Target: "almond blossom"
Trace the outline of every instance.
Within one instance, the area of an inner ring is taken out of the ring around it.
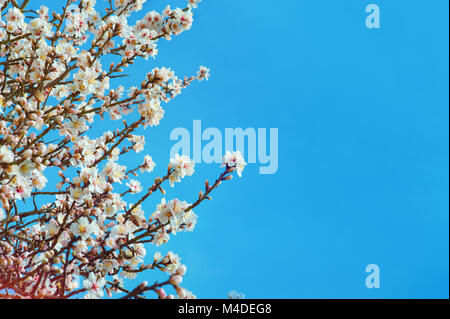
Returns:
[[[89,299],[93,298],[96,299],[103,296],[104,294],[103,287],[105,286],[106,282],[104,278],[103,277],[99,277],[99,278],[94,274],[96,273],[90,273],[88,277],[83,282],[83,287],[88,290],[88,294],[85,295],[85,298]]]
[[[167,41],[191,28],[194,18],[194,11],[201,0],[187,0],[184,8],[167,7],[161,12],[149,11],[133,24],[129,18],[131,14],[143,8],[144,0],[109,0],[105,12],[96,11],[96,0],[64,0],[60,12],[50,12],[46,6],[34,7],[28,0],[0,1],[0,211],[0,298],[144,298],[152,296],[164,299],[195,298],[194,294],[181,286],[187,269],[174,252],[155,254],[155,250],[179,233],[194,230],[200,218],[194,211],[223,182],[231,179],[235,170],[240,177],[246,163],[239,152],[226,152],[223,162],[223,170],[211,185],[208,181],[198,195],[185,194],[189,200],[158,198],[156,208],[150,207],[148,199],[165,193],[165,189],[194,174],[195,162],[186,156],[177,154],[166,165],[156,166],[150,154],[142,156],[150,129],[164,121],[168,103],[196,81],[208,80],[211,71],[203,65],[192,76],[179,76],[169,67],[149,67],[150,61],[143,64],[148,70],[144,78],[139,80],[135,86],[112,85],[120,81],[129,65],[157,57],[159,41]],[[167,281],[153,283],[137,282],[134,289],[125,289],[125,282],[139,280],[143,272],[161,271],[167,274]],[[130,167],[128,154],[138,154],[140,165]]]

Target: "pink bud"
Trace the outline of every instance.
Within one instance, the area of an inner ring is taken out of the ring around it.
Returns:
[[[158,294],[160,299],[162,299],[166,298],[167,295],[166,294],[165,290],[162,288],[160,288],[156,290],[157,294]]]

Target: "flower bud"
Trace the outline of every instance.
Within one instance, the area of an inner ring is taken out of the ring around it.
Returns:
[[[183,277],[179,275],[175,275],[170,278],[170,283],[173,285],[177,286],[181,284],[183,280]]]
[[[142,282],[140,285],[139,283],[138,289],[141,290],[145,289],[147,287],[148,283],[149,282],[146,281]]]
[[[156,293],[157,293],[160,299],[162,299],[166,298],[166,293],[164,289],[162,288],[158,288],[160,289],[156,289]]]
[[[177,274],[181,276],[184,276],[187,270],[187,268],[184,264],[180,264],[177,269],[176,271],[176,275]]]

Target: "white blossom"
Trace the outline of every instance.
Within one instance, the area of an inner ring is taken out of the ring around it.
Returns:
[[[222,164],[222,166],[235,167],[238,175],[240,177],[242,176],[242,172],[247,164],[239,151],[234,152],[226,151],[226,153],[223,157]]]
[[[102,277],[98,278],[96,274],[94,273],[90,273],[88,277],[83,282],[83,288],[88,290],[88,292],[85,297],[85,298],[90,299],[96,299],[101,297],[104,295],[103,288],[106,284],[106,280]]]

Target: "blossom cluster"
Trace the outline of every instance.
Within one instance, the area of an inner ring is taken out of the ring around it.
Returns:
[[[193,294],[180,286],[187,269],[172,251],[165,255],[157,253],[148,261],[147,251],[164,244],[177,232],[194,230],[198,217],[193,211],[223,181],[230,180],[234,171],[240,175],[246,164],[239,152],[225,153],[223,165],[226,169],[211,186],[208,182],[193,203],[177,199],[162,199],[153,213],[145,212],[145,201],[157,192],[165,194],[164,183],[168,182],[173,187],[184,178],[194,173],[194,162],[186,156],[177,155],[171,158],[163,177],[152,177],[157,166],[148,153],[137,167],[129,168],[123,158],[128,152],[139,153],[145,150],[145,128],[159,125],[164,116],[166,104],[194,82],[208,79],[210,70],[202,65],[195,76],[179,78],[169,67],[154,67],[139,85],[126,88],[121,85],[111,88],[114,79],[124,76],[123,71],[140,58],[155,57],[158,53],[157,43],[161,39],[169,40],[192,27],[194,9],[201,0],[188,0],[185,9],[168,7],[161,12],[152,11],[132,25],[128,24],[130,14],[143,8],[145,0],[124,0],[108,1],[109,6],[104,13],[96,11],[96,0],[67,0],[61,12],[49,12],[49,8],[27,9],[28,1],[0,1],[0,209],[0,298],[66,298],[82,296],[89,298],[111,297],[115,294],[124,294],[126,298],[143,298],[145,292],[152,291],[160,298],[195,298]],[[167,272],[168,281],[153,284],[141,283],[133,290],[125,290],[124,279],[134,280],[141,272],[152,269]],[[95,123],[104,119],[105,113],[115,125],[98,136],[91,130]],[[172,287],[174,294],[166,293],[164,286]],[[145,174],[144,179],[138,180],[139,174]]]

